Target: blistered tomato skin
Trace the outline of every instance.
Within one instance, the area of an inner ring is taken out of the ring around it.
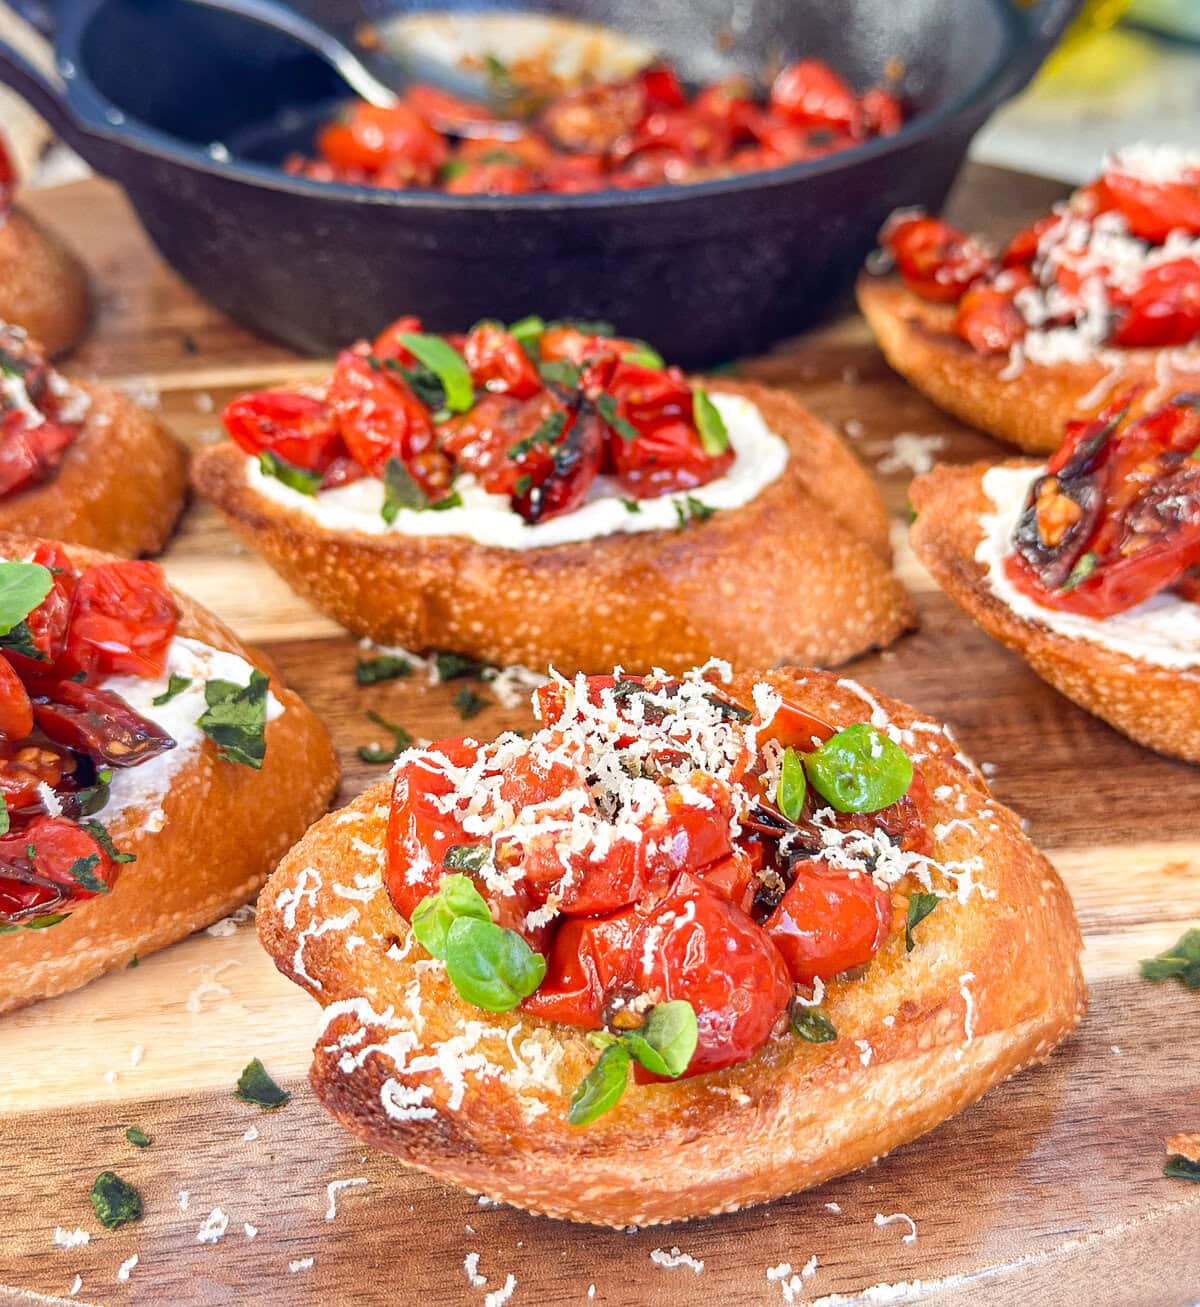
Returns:
[[[782,956],[792,979],[805,984],[827,979],[869,961],[887,939],[891,922],[891,897],[868,876],[847,874],[817,862],[801,863],[795,870],[795,879],[777,908],[769,916],[763,926]]]
[[[65,679],[82,672],[89,681],[112,675],[161,676],[165,666],[168,648],[175,633],[178,612],[160,565],[142,560],[95,564],[85,569],[74,589],[65,648],[53,669],[54,676]]]

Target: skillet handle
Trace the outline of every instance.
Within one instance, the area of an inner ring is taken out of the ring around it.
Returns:
[[[1015,58],[1003,75],[998,103],[1008,99],[1024,88],[1031,80],[1047,57],[1070,22],[1082,7],[1082,0],[1034,0],[1030,3],[1019,3],[1015,0],[1010,0],[1018,23],[1024,30],[1024,36]]]

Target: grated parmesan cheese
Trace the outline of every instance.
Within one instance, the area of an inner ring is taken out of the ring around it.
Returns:
[[[697,1259],[681,1251],[678,1246],[673,1246],[669,1251],[659,1248],[652,1250],[649,1255],[651,1262],[664,1269],[677,1269],[686,1268],[698,1275],[704,1271],[705,1263],[702,1259]]]

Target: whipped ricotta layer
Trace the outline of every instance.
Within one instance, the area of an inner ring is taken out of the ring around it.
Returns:
[[[1006,574],[1004,563],[1012,552],[1012,537],[1032,482],[1043,471],[996,466],[986,471],[982,485],[995,511],[981,515],[982,538],[975,552],[976,562],[985,567],[991,592],[1021,618],[1037,623],[1066,637],[1085,640],[1131,657],[1164,667],[1189,668],[1200,665],[1200,606],[1165,591],[1129,610],[1102,619],[1046,608],[1016,588]]]
[[[158,677],[113,676],[105,679],[100,687],[118,694],[133,710],[168,733],[175,741],[177,746],[133,768],[113,768],[108,801],[96,817],[106,823],[127,809],[147,809],[143,829],[156,832],[166,821],[160,805],[178,771],[194,755],[206,736],[196,723],[206,710],[205,683],[212,679],[225,680],[241,686],[249,684],[253,665],[238,655],[190,638],[175,636],[169,647],[164,673]],[[171,675],[188,678],[189,684],[164,704],[156,705],[152,701],[167,691]],[[285,710],[273,694],[267,693],[267,720],[272,720]]]
[[[487,493],[470,474],[459,474],[454,484],[462,505],[443,510],[400,510],[391,524],[383,521],[384,488],[381,480],[371,477],[310,496],[290,488],[276,478],[263,473],[255,456],[246,458],[246,479],[257,493],[310,518],[326,529],[380,535],[393,532],[413,536],[458,536],[500,548],[523,549],[571,543],[612,534],[677,528],[689,495],[711,509],[732,509],[749,502],[781,475],[789,459],[786,441],[769,429],[756,406],[742,396],[713,392],[710,396],[725,423],[736,458],[726,474],[694,490],[634,501],[626,499],[614,477],[597,477],[579,508],[544,522],[529,524],[512,509],[508,496]]]

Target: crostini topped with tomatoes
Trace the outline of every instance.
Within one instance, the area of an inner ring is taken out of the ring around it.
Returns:
[[[817,59],[800,59],[781,69],[766,93],[757,92],[749,77],[733,77],[689,93],[670,64],[658,63],[622,80],[593,82],[571,89],[520,88],[506,81],[514,107],[511,113],[459,98],[428,84],[411,85],[394,106],[381,107],[358,101],[316,135],[316,157],[293,155],[284,163],[287,172],[315,180],[404,189],[438,189],[451,194],[576,193],[698,181],[816,159],[898,130],[907,115],[902,99],[891,89],[875,85],[860,95],[829,65]]]
[[[777,1197],[861,1164],[935,1124],[1020,1067],[1044,1058],[1082,1012],[1078,933],[1064,888],[941,726],[847,678],[805,670],[737,675],[713,660],[684,674],[555,676],[535,693],[535,726],[528,733],[437,741],[400,754],[391,777],[314,827],[283,862],[258,902],[258,934],[278,967],[327,1007],[310,1079],[322,1103],[358,1136],[437,1176],[537,1212],[622,1226],[685,1219]]]

